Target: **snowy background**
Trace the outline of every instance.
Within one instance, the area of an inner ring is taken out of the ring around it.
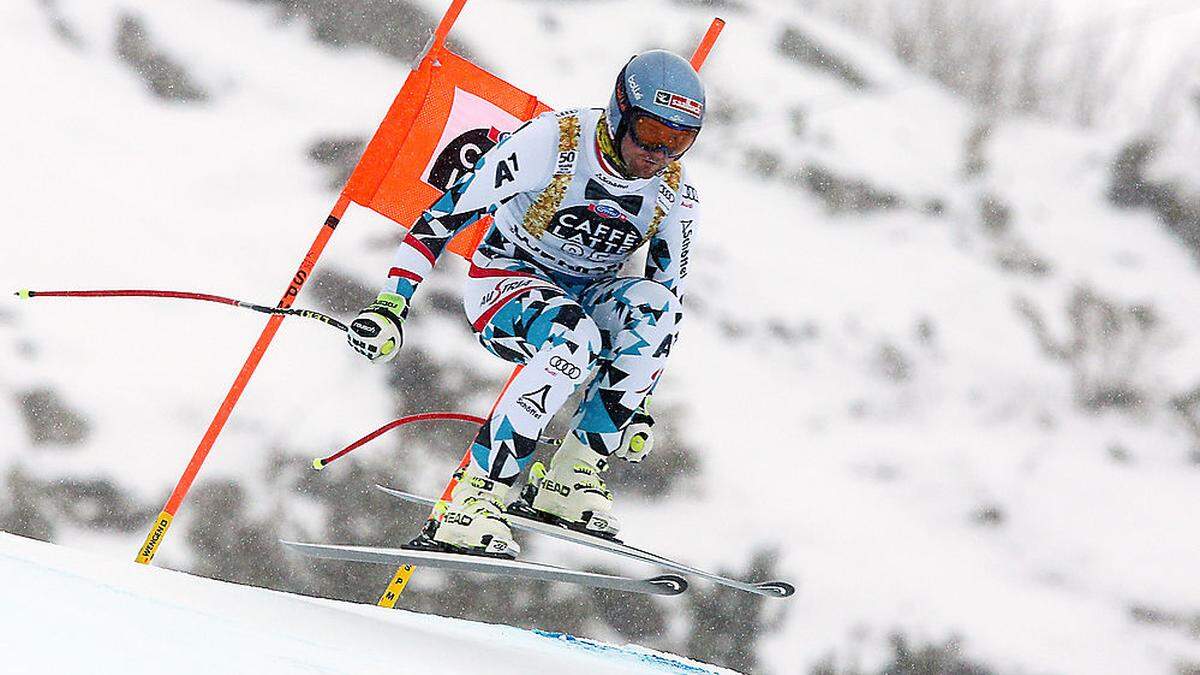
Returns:
[[[704,205],[683,338],[656,398],[664,440],[644,467],[618,469],[612,481],[629,540],[703,567],[798,582],[792,601],[761,601],[700,583],[684,597],[659,600],[419,571],[401,603],[411,609],[643,644],[748,672],[1200,673],[1200,547],[1195,515],[1200,509],[1200,269],[1200,9],[1194,1],[1076,3],[885,0],[758,2],[472,0],[455,27],[450,43],[485,67],[558,107],[605,104],[616,69],[635,51],[662,46],[688,55],[715,14],[730,22],[705,67],[711,120],[687,160]],[[0,5],[0,77],[7,95],[0,117],[0,179],[7,213],[0,280],[0,529],[131,560],[265,321],[260,315],[215,305],[153,300],[16,300],[8,291],[122,287],[196,290],[274,304],[446,2],[306,0],[9,0]],[[374,602],[391,570],[299,560],[278,549],[278,536],[393,545],[412,535],[421,515],[369,490],[376,481],[437,493],[471,433],[453,424],[397,431],[316,475],[307,464],[399,415],[437,408],[484,413],[510,368],[475,345],[455,297],[463,266],[448,258],[416,301],[402,358],[387,368],[368,365],[324,325],[287,320],[209,459],[154,563],[218,578],[361,602]],[[348,316],[373,296],[398,235],[394,225],[353,206],[296,305]],[[528,542],[529,558],[638,573],[645,569],[551,542]]]

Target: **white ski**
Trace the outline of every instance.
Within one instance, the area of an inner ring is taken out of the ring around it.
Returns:
[[[675,571],[700,577],[724,586],[768,597],[779,598],[789,597],[795,593],[795,587],[790,583],[780,580],[747,583],[705,571],[629,545],[619,541],[579,532],[560,525],[552,524],[510,513],[507,517],[510,526],[522,530],[546,535],[650,563]],[[380,485],[376,485],[379,490],[400,499],[433,507],[435,500]]]
[[[569,569],[543,563],[448,552],[293,542],[280,540],[286,545],[307,556],[321,558],[361,562],[432,567],[461,571],[479,572],[567,583],[597,588],[657,595],[678,595],[687,589],[687,581],[678,575],[670,574],[647,578],[626,577]]]

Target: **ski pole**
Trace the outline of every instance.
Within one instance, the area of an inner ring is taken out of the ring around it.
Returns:
[[[110,298],[115,297],[145,297],[183,299],[212,302],[243,308],[262,313],[314,319],[345,332],[349,328],[337,319],[313,310],[294,308],[271,307],[245,301],[215,295],[191,292],[135,289],[131,290],[86,290],[64,291],[36,291],[25,289],[13,293],[18,297],[26,299],[38,297]]]
[[[430,412],[410,415],[399,418],[377,429],[340,450],[326,457],[314,459],[312,463],[313,468],[320,471],[334,461],[383,434],[400,426],[414,422],[432,420],[456,420],[481,425],[485,422],[484,418],[464,413],[450,412]]]
[[[413,422],[433,420],[452,420],[468,422],[480,426],[486,421],[484,418],[466,413],[456,412],[429,412],[404,416],[384,425],[329,456],[314,459],[312,465],[315,470],[320,471],[333,462],[352,451],[374,440],[380,436],[396,428]],[[561,444],[561,439],[543,436],[537,440],[541,444],[555,447]]]

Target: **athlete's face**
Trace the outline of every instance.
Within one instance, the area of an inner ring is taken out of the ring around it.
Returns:
[[[620,149],[621,157],[630,173],[637,178],[649,178],[654,176],[671,162],[673,158],[661,149],[650,151],[643,148],[633,141],[629,134],[622,135]]]

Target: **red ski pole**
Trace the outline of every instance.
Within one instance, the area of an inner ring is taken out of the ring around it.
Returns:
[[[24,299],[44,297],[95,298],[138,297],[181,299],[203,301],[229,305],[267,314],[287,316],[295,316],[314,319],[343,331],[348,331],[347,326],[338,320],[325,314],[313,310],[285,307],[272,307],[250,302],[216,295],[193,292],[135,289],[95,290],[41,291],[23,289],[13,294]]]

